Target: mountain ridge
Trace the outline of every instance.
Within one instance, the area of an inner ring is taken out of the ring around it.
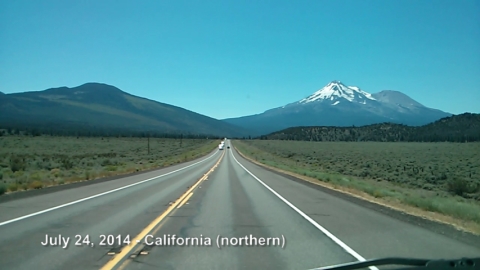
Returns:
[[[333,81],[312,94],[295,102],[267,110],[262,113],[240,117],[223,119],[223,121],[252,130],[255,137],[294,126],[356,126],[387,122],[420,126],[435,121],[443,117],[451,116],[452,114],[435,109],[428,108],[399,91],[386,90],[373,94],[367,92],[356,86],[347,86],[340,81]]]
[[[247,134],[244,129],[204,115],[176,106],[159,102],[127,93],[114,86],[102,83],[93,83],[89,82],[76,87],[59,87],[36,91],[32,91],[2,95],[0,101],[0,125],[5,126],[11,125],[22,126],[53,126],[58,125],[87,126],[93,129],[120,129],[136,131],[151,131],[173,133],[191,133],[226,136],[239,136]]]
[[[393,90],[385,90],[375,93],[371,95],[376,99],[380,101],[383,101],[387,103],[395,103],[400,101],[402,105],[413,105],[421,107],[427,107],[422,104],[414,100],[407,95],[399,91]]]

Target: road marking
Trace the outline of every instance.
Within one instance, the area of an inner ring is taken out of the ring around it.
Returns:
[[[238,164],[248,173],[255,179],[280,199],[294,210],[313,225],[321,231],[328,237],[341,247],[348,253],[360,261],[367,261],[359,254],[326,229],[320,225],[314,220],[307,215],[287,200],[266,184],[242,165],[235,157],[231,151],[231,155],[236,162]],[[378,270],[378,267],[371,266],[370,269],[373,270]]]
[[[219,152],[215,152],[215,153],[208,157],[202,160],[182,168],[175,170],[174,171],[157,176],[131,184],[118,188],[98,194],[94,195],[81,199],[73,201],[68,203],[53,207],[43,210],[30,214],[16,218],[2,222],[0,222],[0,226],[2,226],[18,221],[49,212],[68,206],[92,199],[118,191],[131,187],[145,183],[162,177],[184,170],[188,168],[204,162],[210,159],[215,156]]]
[[[142,239],[150,232],[171,212],[189,195],[192,194],[193,190],[205,180],[208,176],[217,166],[223,158],[225,153],[223,153],[215,165],[205,174],[191,187],[171,205],[159,216],[143,229],[136,237],[131,240],[131,244],[123,248],[120,253],[116,254],[113,258],[102,267],[101,270],[112,269],[120,262],[134,249],[137,244],[140,244]]]
[[[177,209],[182,207],[190,198],[193,194],[193,192],[191,192],[180,204],[177,208]],[[206,178],[205,179],[206,181]]]
[[[122,264],[119,267],[118,266],[116,270],[122,270],[126,268],[132,260],[125,259]],[[139,243],[137,240],[137,242],[139,245],[137,249],[133,252],[131,252],[131,254],[135,254],[137,253],[144,248],[145,248],[145,244],[143,243]],[[153,230],[148,234],[154,235],[163,227],[164,223],[163,223],[159,225]]]

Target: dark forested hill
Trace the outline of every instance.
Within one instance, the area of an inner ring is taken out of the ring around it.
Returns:
[[[177,133],[205,134],[223,136],[242,136],[249,134],[243,129],[216,119],[205,116],[182,108],[129,94],[113,86],[99,83],[88,83],[74,88],[63,87],[44,90],[10,94],[0,94],[0,128],[11,128],[24,130],[34,128],[43,132],[52,130],[56,133],[60,131],[69,133],[76,132],[83,134],[87,132],[100,133],[136,132]]]
[[[465,142],[480,141],[480,114],[465,113],[444,118],[427,125],[417,127],[390,123],[384,123],[358,127],[324,127],[320,126],[304,127],[295,127],[276,132],[260,137],[261,139],[280,140],[296,140],[319,141],[405,141],[412,142],[416,141],[435,142],[445,141],[456,142]]]

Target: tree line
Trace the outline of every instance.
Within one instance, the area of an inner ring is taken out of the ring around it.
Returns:
[[[437,121],[427,125],[416,127],[399,124],[389,123],[384,123],[358,127],[327,127],[323,126],[301,127],[294,127],[258,137],[257,139],[266,140],[288,140],[311,141],[370,141],[393,142],[480,142],[480,114],[474,114],[466,113],[459,115],[455,115],[451,117],[443,118]]]
[[[14,135],[33,136],[54,136],[77,137],[138,137],[163,138],[186,139],[220,139],[223,137],[213,134],[197,134],[185,132],[175,132],[147,131],[124,130],[118,129],[85,127],[81,128],[69,127],[22,127],[8,126],[6,127],[0,127],[0,136]]]

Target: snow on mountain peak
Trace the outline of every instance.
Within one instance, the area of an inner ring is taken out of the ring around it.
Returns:
[[[308,97],[303,99],[298,102],[304,104],[316,101],[324,101],[328,100],[333,102],[332,105],[338,104],[340,100],[344,99],[350,102],[354,102],[364,104],[366,104],[366,99],[372,100],[376,100],[371,94],[361,90],[360,88],[353,86],[347,86],[339,81],[336,80],[331,82],[321,89],[317,91]]]

